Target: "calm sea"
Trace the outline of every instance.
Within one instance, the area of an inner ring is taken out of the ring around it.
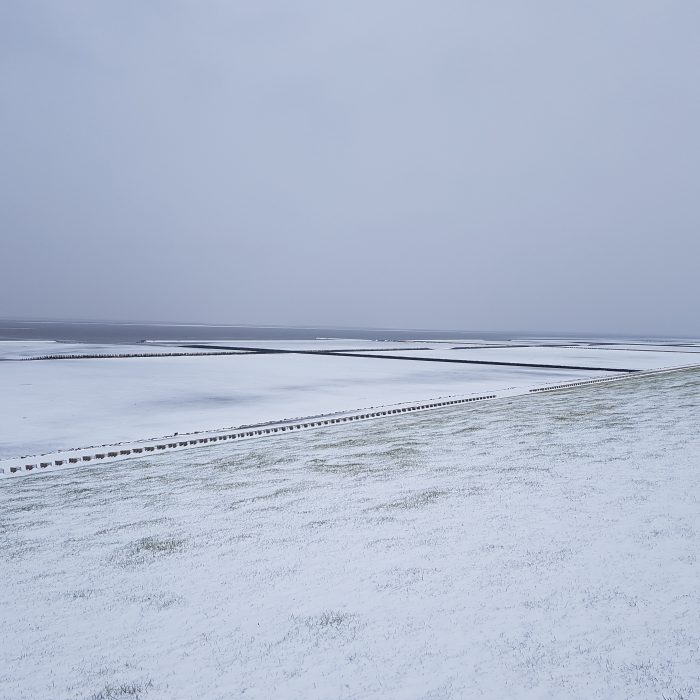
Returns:
[[[514,338],[561,338],[598,339],[602,336],[545,332],[530,333],[447,330],[352,328],[208,325],[202,324],[162,324],[61,321],[13,320],[0,320],[0,340],[49,340],[115,344],[122,343],[133,343],[146,340],[183,340],[187,341],[210,340],[305,340],[320,338],[335,338],[372,340],[439,339],[472,340],[479,339],[502,341]],[[605,338],[632,339],[630,336],[607,336]],[[647,339],[636,336],[634,340],[638,341]]]
[[[475,339],[506,340],[514,335],[507,333],[456,331],[414,330],[313,327],[236,326],[226,325],[197,325],[96,322],[17,320],[0,320],[0,340],[51,340],[96,343],[132,343],[144,340],[288,340],[294,339],[303,340],[321,338],[347,338],[372,340],[437,339]]]

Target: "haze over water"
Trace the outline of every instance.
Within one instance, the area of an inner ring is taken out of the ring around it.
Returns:
[[[104,321],[46,321],[15,319],[0,320],[0,340],[48,340],[93,343],[132,343],[147,340],[303,340],[321,338],[351,338],[367,340],[448,339],[474,340],[478,339],[495,341],[530,337],[589,338],[614,337],[618,339],[646,339],[652,336],[619,336],[545,332],[536,333],[451,330],[351,328],[320,326],[314,327],[253,326],[188,324],[128,323]]]

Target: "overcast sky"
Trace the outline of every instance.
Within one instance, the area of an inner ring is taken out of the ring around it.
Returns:
[[[700,334],[700,4],[696,0],[504,1],[390,1],[104,2],[7,0],[0,5],[0,316],[271,324]]]

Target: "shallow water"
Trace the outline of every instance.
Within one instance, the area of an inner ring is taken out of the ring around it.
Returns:
[[[513,335],[507,332],[485,332],[347,328],[255,326],[163,324],[92,322],[5,320],[0,319],[0,340],[50,340],[95,343],[132,343],[144,340],[301,340],[321,338],[349,338],[373,340],[397,340],[417,338],[451,338],[460,339],[485,338],[493,340],[505,340]]]

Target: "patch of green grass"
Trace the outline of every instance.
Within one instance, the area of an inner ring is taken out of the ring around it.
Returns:
[[[155,536],[149,536],[138,539],[132,546],[134,553],[146,552],[155,555],[164,555],[176,553],[182,551],[185,541],[181,539],[171,538],[159,538]]]
[[[443,497],[447,496],[450,492],[432,489],[413,493],[403,498],[378,506],[378,509],[408,509],[421,508],[431,504]]]
[[[356,625],[357,619],[356,615],[337,610],[327,610],[318,615],[312,616],[305,618],[304,623],[308,629],[325,630],[333,630],[337,631],[350,629]]]
[[[144,683],[134,682],[123,683],[116,685],[108,684],[101,690],[91,695],[89,700],[121,700],[127,698],[131,700],[139,700],[154,686],[151,680]]]
[[[117,557],[118,563],[124,566],[144,564],[158,559],[183,552],[186,544],[186,540],[172,537],[168,537],[147,536],[138,539],[123,548]]]

